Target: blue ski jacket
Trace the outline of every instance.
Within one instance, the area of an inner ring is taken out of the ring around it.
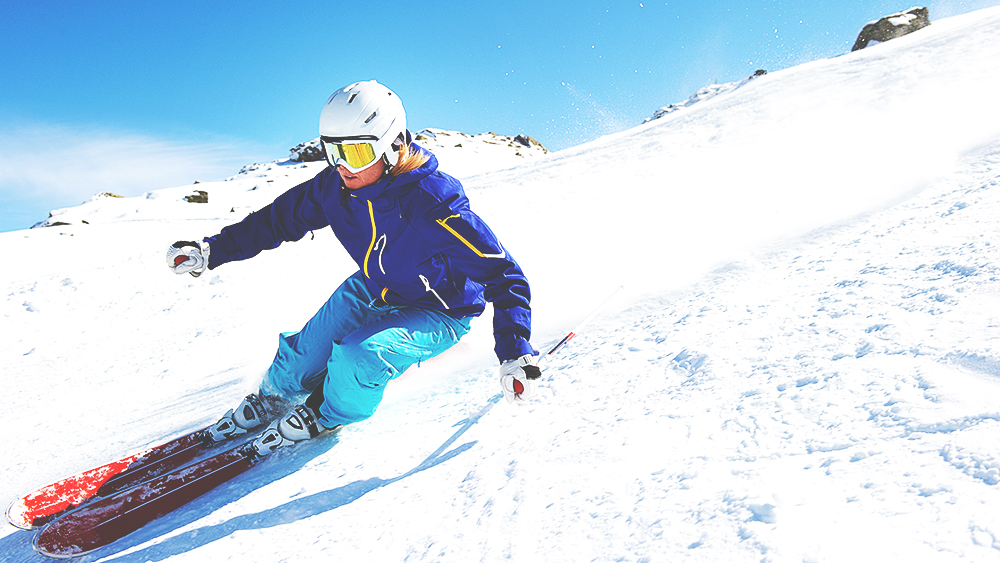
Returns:
[[[473,212],[460,182],[438,170],[438,161],[433,155],[422,167],[396,177],[389,176],[372,185],[354,190],[346,189],[334,167],[328,167],[312,179],[288,190],[267,206],[206,240],[210,243],[209,270],[231,261],[248,259],[283,242],[299,240],[308,232],[330,226],[363,273],[367,287],[387,304],[438,310],[456,318],[481,315],[487,301],[494,304],[495,351],[500,362],[536,353],[530,344],[530,289],[524,273],[486,224]]]

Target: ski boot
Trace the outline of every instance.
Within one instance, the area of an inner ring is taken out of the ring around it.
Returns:
[[[248,394],[237,408],[229,410],[216,424],[205,430],[201,439],[208,444],[214,444],[244,434],[262,425],[276,412],[280,412],[281,406],[276,398],[265,395],[261,392]]]
[[[333,430],[338,427],[326,428],[319,421],[314,409],[306,405],[297,405],[290,411],[270,424],[266,430],[249,446],[256,457],[263,457],[280,448],[291,446],[298,442],[316,437],[324,432]]]

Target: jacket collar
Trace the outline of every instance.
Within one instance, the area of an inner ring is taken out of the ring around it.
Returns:
[[[342,187],[347,193],[358,198],[369,200],[373,199],[379,195],[384,191],[395,187],[417,182],[428,176],[436,171],[438,167],[438,160],[433,154],[414,143],[412,146],[418,151],[430,155],[429,160],[420,167],[414,170],[403,174],[399,176],[389,176],[369,186],[353,190],[348,190]],[[338,173],[337,178],[338,184],[342,184]]]

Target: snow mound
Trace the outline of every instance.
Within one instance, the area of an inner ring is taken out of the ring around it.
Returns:
[[[653,116],[644,120],[644,123],[661,118],[670,114],[727,93],[732,92],[744,86],[754,79],[767,74],[766,70],[758,70],[752,75],[744,80],[720,84],[715,84],[706,86],[700,89],[691,96],[685,101],[671,104],[660,108],[654,112]]]
[[[526,135],[504,136],[490,132],[471,135],[455,131],[428,128],[420,131],[414,137],[415,142],[435,154],[439,160],[441,169],[460,179],[504,168],[510,168],[548,155],[549,151],[538,141]]]

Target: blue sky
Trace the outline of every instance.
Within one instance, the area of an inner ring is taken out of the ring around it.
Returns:
[[[772,71],[848,52],[864,23],[911,6],[895,0],[813,0],[629,1],[383,2],[191,2],[0,0],[0,232],[25,228],[45,218],[51,209],[76,205],[102,190],[125,195],[231,176],[243,165],[286,157],[289,147],[316,137],[320,107],[332,91],[350,82],[375,78],[397,92],[405,103],[410,130],[433,127],[473,133],[528,134],[555,151],[638,125],[660,107],[686,98],[703,85],[742,79],[761,68]],[[999,4],[1000,0],[947,0],[929,4],[932,20]]]

